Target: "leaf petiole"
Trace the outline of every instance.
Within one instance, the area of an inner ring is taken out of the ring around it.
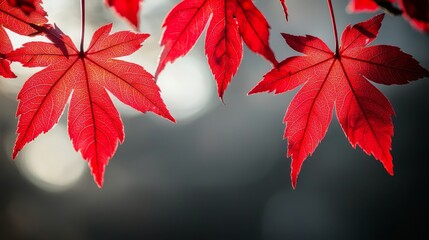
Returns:
[[[81,0],[81,34],[80,51],[80,55],[83,55],[84,53],[84,45],[85,27],[85,0]]]
[[[339,50],[339,43],[337,30],[335,18],[334,12],[331,0],[327,0],[327,2],[331,17],[333,29],[334,30],[335,44],[335,55],[337,58],[340,57]]]

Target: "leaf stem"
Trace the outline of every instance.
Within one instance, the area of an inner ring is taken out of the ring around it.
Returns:
[[[80,50],[80,54],[83,54],[84,52],[84,46],[85,28],[85,0],[81,0],[81,35]]]
[[[330,12],[332,23],[333,28],[334,32],[335,42],[335,54],[337,57],[340,56],[339,51],[339,43],[337,29],[335,18],[334,12],[331,0],[327,0],[328,6]]]

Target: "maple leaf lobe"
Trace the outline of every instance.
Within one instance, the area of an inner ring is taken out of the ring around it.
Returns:
[[[280,0],[280,4],[281,3],[285,16],[287,22],[288,20],[288,8],[287,8],[285,0]]]

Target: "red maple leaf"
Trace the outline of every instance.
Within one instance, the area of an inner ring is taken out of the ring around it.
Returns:
[[[6,78],[14,78],[17,76],[11,71],[10,66],[10,61],[6,59],[6,54],[10,53],[13,49],[13,47],[9,38],[6,32],[2,26],[0,24],[0,76],[2,76]]]
[[[410,23],[413,26],[417,29],[424,32],[429,33],[429,1],[427,0],[400,0],[399,5],[404,12],[404,18],[406,18]]]
[[[155,76],[157,77],[164,68],[168,62],[173,62],[178,58],[187,54],[195,44],[212,15],[205,42],[205,49],[209,65],[217,83],[218,87],[218,95],[222,98],[225,91],[232,78],[236,73],[243,57],[243,48],[242,39],[252,51],[261,55],[274,64],[278,63],[269,45],[269,26],[265,18],[262,14],[256,7],[251,0],[184,0],[175,6],[167,16],[163,25],[165,29],[162,37],[161,44],[164,47],[160,57],[159,64]]]
[[[295,36],[287,34],[283,34],[287,44],[295,50],[306,55],[287,58],[265,75],[263,79],[250,93],[267,92],[283,93],[305,84],[291,102],[284,119],[286,126],[284,137],[288,139],[288,157],[292,157],[291,170],[292,184],[295,188],[298,175],[305,159],[312,154],[325,135],[332,117],[332,113],[335,105],[336,115],[345,134],[353,147],[360,146],[366,154],[371,154],[380,161],[389,173],[393,174],[392,157],[390,151],[393,132],[393,126],[391,118],[394,112],[390,104],[383,94],[372,85],[368,80],[387,85],[396,84],[404,84],[422,77],[429,76],[429,72],[420,66],[416,60],[396,47],[386,45],[366,46],[377,37],[384,13],[366,21],[346,28],[343,33],[341,41],[341,46],[334,54],[323,41],[316,37],[310,36]]]
[[[124,17],[133,25],[138,29],[139,27],[138,14],[140,7],[140,2],[143,0],[106,0],[106,2],[109,6],[113,7],[118,14],[123,17]]]
[[[105,167],[116,150],[118,143],[124,140],[123,124],[118,113],[108,95],[107,91],[116,96],[119,100],[141,112],[151,111],[174,122],[174,118],[170,114],[161,98],[158,87],[154,81],[154,77],[140,66],[132,63],[114,59],[115,58],[128,55],[138,50],[149,34],[137,34],[126,31],[110,34],[112,24],[100,28],[94,34],[88,50],[84,52],[77,49],[67,35],[62,36],[69,55],[64,56],[64,52],[53,43],[37,42],[26,43],[23,47],[14,51],[8,55],[9,59],[21,62],[28,67],[47,67],[28,79],[18,95],[19,103],[17,113],[19,119],[17,133],[18,134],[13,154],[13,159],[23,147],[42,133],[49,131],[58,121],[70,96],[70,105],[68,113],[68,129],[71,140],[76,151],[80,151],[84,159],[88,161],[96,182],[101,187],[103,183],[103,176]]]

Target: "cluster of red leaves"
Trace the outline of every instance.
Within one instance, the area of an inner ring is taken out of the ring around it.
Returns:
[[[330,122],[334,104],[337,106],[337,116],[352,146],[360,145],[366,153],[373,155],[382,162],[389,173],[393,174],[392,156],[390,152],[393,129],[391,118],[393,110],[385,97],[362,76],[377,82],[387,84],[402,84],[428,75],[427,70],[423,69],[412,57],[391,46],[378,46],[363,48],[374,39],[381,25],[383,15],[345,30],[342,41],[342,47],[338,53],[332,53],[320,39],[311,36],[299,37],[283,34],[291,48],[310,56],[289,58],[278,64],[268,44],[268,23],[250,0],[182,0],[168,15],[164,23],[165,30],[161,42],[164,48],[161,54],[156,76],[164,69],[165,65],[188,53],[201,34],[211,16],[211,22],[207,31],[205,47],[209,64],[218,86],[218,93],[221,99],[228,85],[238,69],[242,56],[241,37],[251,50],[263,56],[276,66],[250,93],[268,91],[285,92],[305,83],[304,87],[292,102],[284,121],[287,125],[284,137],[289,141],[288,156],[292,156],[292,183],[294,187],[303,161],[312,153],[324,136]],[[285,1],[281,0],[286,16],[287,12]],[[374,3],[367,0],[368,4]]]
[[[66,104],[70,97],[70,104],[68,114],[68,129],[71,140],[76,151],[80,151],[84,159],[88,161],[96,182],[101,187],[103,183],[104,170],[109,160],[115,153],[118,143],[124,141],[124,133],[122,121],[108,94],[107,90],[124,103],[143,113],[150,111],[174,122],[174,118],[170,114],[160,96],[160,90],[156,84],[154,77],[139,65],[114,59],[131,54],[138,50],[149,34],[138,34],[126,31],[109,34],[113,25],[107,25],[100,28],[95,32],[89,47],[86,51],[76,48],[69,37],[47,23],[46,14],[41,7],[41,1],[31,1],[34,5],[34,11],[25,11],[27,5],[13,5],[5,0],[0,0],[0,23],[11,30],[23,35],[45,34],[53,43],[41,42],[31,42],[24,44],[22,48],[13,51],[10,40],[3,28],[0,27],[1,47],[1,74],[6,77],[14,77],[9,66],[9,61],[17,61],[28,67],[46,67],[27,80],[18,95],[19,103],[17,113],[19,119],[17,133],[18,134],[13,153],[13,159],[25,145],[33,140],[39,135],[52,129],[58,121],[64,110]]]
[[[161,40],[161,44],[164,48],[161,54],[158,67],[155,76],[159,75],[168,62],[173,62],[178,58],[187,54],[195,44],[205,27],[211,16],[211,20],[207,30],[207,34],[205,42],[205,49],[209,64],[218,86],[218,94],[221,99],[226,89],[237,71],[242,59],[243,55],[242,39],[252,51],[261,55],[273,64],[277,64],[274,54],[269,45],[269,25],[262,13],[258,10],[251,0],[184,0],[173,8],[166,18],[163,26],[165,29]]]
[[[243,55],[242,44],[242,38],[251,50],[263,56],[275,65],[277,62],[272,51],[269,46],[269,25],[262,13],[255,7],[251,0],[232,0],[228,1],[220,0],[203,0],[197,1],[189,0],[185,0],[180,3],[170,12],[163,25],[166,29],[160,44],[165,48],[161,55],[160,60],[156,74],[157,77],[165,67],[168,62],[173,62],[178,58],[187,54],[195,44],[201,34],[211,15],[213,15],[206,39],[206,52],[210,67],[218,85],[218,94],[221,99],[232,78],[236,73],[240,64]],[[106,0],[106,3],[114,8],[120,15],[124,17],[138,29],[138,13],[141,0]],[[287,20],[288,14],[285,0],[280,0]]]
[[[424,32],[429,33],[429,0],[351,0],[347,8],[351,12],[373,12],[379,10],[380,6],[384,6],[385,2],[396,3],[399,7],[402,12],[403,17],[409,21],[412,26],[419,30]]]
[[[380,161],[389,173],[393,174],[392,157],[390,153],[393,130],[392,117],[394,111],[387,99],[368,80],[382,84],[405,84],[423,77],[429,77],[429,73],[413,58],[396,47],[386,45],[366,46],[377,37],[384,15],[379,15],[369,20],[346,28],[343,33],[340,46],[333,52],[318,37],[283,34],[287,44],[295,50],[306,55],[290,57],[278,63],[269,44],[269,23],[251,0],[182,0],[169,13],[163,25],[165,29],[161,41],[163,47],[155,77],[160,74],[168,63],[190,52],[210,19],[205,42],[205,50],[210,67],[218,86],[218,94],[221,99],[233,77],[237,72],[243,56],[243,42],[253,51],[268,60],[274,67],[249,93],[269,92],[282,93],[304,85],[290,104],[284,119],[286,126],[284,137],[288,139],[288,157],[292,157],[291,170],[292,186],[296,186],[297,178],[304,160],[315,151],[316,147],[326,134],[335,107],[338,120],[352,146],[359,146]],[[68,114],[68,131],[74,147],[88,162],[97,184],[102,187],[105,167],[117,149],[118,143],[124,140],[123,124],[117,111],[108,95],[108,91],[126,104],[143,113],[149,111],[174,122],[162,99],[154,77],[139,65],[115,59],[134,53],[149,35],[123,31],[111,34],[112,24],[104,26],[95,31],[88,50],[78,49],[68,36],[55,27],[47,23],[46,13],[41,6],[42,0],[0,0],[0,76],[12,78],[16,75],[10,70],[10,61],[17,61],[28,67],[45,67],[26,81],[19,93],[17,140],[13,152],[14,159],[23,147],[42,133],[49,131],[58,121],[70,99]],[[105,2],[137,28],[140,0],[106,0]],[[419,29],[428,30],[422,22],[427,22],[428,16],[415,6],[428,7],[427,1],[398,0],[401,7]],[[3,26],[21,35],[31,36],[43,34],[52,42],[30,42],[15,50]],[[349,7],[352,11],[377,10],[381,2],[391,4],[394,0],[352,0]],[[280,0],[287,20],[288,12],[285,0]]]

